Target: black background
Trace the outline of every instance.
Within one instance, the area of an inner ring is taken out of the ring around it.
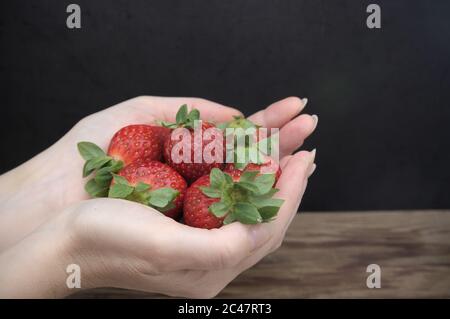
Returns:
[[[146,0],[74,1],[82,8],[82,30],[71,30],[66,27],[68,1],[55,0],[35,1],[11,0],[1,2],[0,24],[1,46],[0,75],[1,137],[1,173],[11,169],[51,145],[82,117],[126,99],[140,95],[199,96],[239,108],[248,115],[280,98],[293,95],[310,98],[306,112],[320,115],[319,128],[305,146],[309,149],[317,147],[317,171],[312,179],[303,204],[304,210],[416,209],[421,208],[449,208],[450,160],[449,137],[450,89],[450,1],[376,0],[382,10],[382,28],[377,30],[366,28],[366,7],[373,1],[301,0],[238,0],[152,1]]]

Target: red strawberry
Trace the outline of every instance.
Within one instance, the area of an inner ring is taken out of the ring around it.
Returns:
[[[116,160],[121,160],[125,166],[139,159],[161,160],[164,140],[170,134],[170,130],[167,128],[159,126],[143,125],[129,125],[117,131],[111,140],[108,151],[107,153]]]
[[[278,163],[269,156],[264,156],[263,163],[264,164],[249,163],[243,168],[237,168],[234,163],[229,163],[225,165],[224,171],[234,176],[239,176],[245,171],[256,171],[262,174],[275,174],[275,183],[277,182],[282,172],[280,167]]]
[[[183,105],[178,112],[176,118],[176,123],[164,123],[162,124],[174,129],[171,135],[166,138],[164,145],[164,150],[163,154],[166,162],[183,176],[188,182],[192,182],[205,175],[209,174],[213,168],[222,168],[224,164],[225,154],[225,141],[222,131],[209,122],[199,122],[200,114],[195,109],[188,113],[186,105]],[[209,150],[213,158],[207,159]],[[195,126],[201,123],[201,128]],[[188,132],[185,136],[181,134]],[[205,132],[211,134],[206,136]],[[190,152],[186,155],[184,152]],[[204,152],[207,147],[207,152]],[[220,154],[215,153],[220,151]]]
[[[175,219],[180,216],[187,184],[185,180],[174,170],[170,166],[157,161],[141,160],[128,165],[121,170],[118,175],[114,175],[114,179],[109,192],[109,197],[126,199],[138,202],[155,208],[161,211],[167,216]]]
[[[267,131],[261,131],[263,129],[249,120],[242,117],[236,116],[232,121],[219,125],[223,129],[242,129],[231,132],[232,136],[234,139],[234,151],[233,155],[234,163],[227,163],[224,168],[225,171],[233,175],[239,176],[244,171],[258,171],[262,174],[270,174],[275,173],[275,183],[281,175],[281,170],[277,162],[272,158],[266,154],[270,152],[270,148],[277,143],[277,135],[267,136]],[[239,151],[243,152],[239,157],[238,154]]]
[[[185,223],[190,226],[209,229],[222,227],[220,226],[236,221],[246,224],[253,224],[270,221],[274,218],[284,200],[272,198],[278,189],[272,188],[275,178],[274,174],[260,174],[256,171],[251,171],[242,172],[242,174],[230,175],[214,167],[209,176],[204,176],[200,178],[187,189],[184,202],[183,214]]]
[[[113,137],[109,145],[108,155],[99,147],[93,143],[89,142],[82,142],[78,143],[78,149],[81,155],[86,160],[83,170],[83,178],[95,172],[95,177],[87,182],[85,186],[85,191],[94,197],[103,197],[107,196],[113,173],[117,173],[123,166],[135,161],[152,160],[160,160],[162,157],[162,151],[164,140],[170,133],[170,129],[161,126],[139,125],[130,125],[119,130]]]
[[[185,223],[190,226],[207,229],[218,228],[222,226],[225,217],[217,217],[209,211],[209,207],[213,204],[219,202],[221,198],[210,198],[203,193],[200,187],[208,187],[210,184],[210,179],[208,175],[204,175],[196,181],[187,189],[184,203],[183,218]]]

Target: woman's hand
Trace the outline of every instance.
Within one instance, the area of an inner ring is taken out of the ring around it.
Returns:
[[[0,279],[0,286],[7,295],[11,278],[16,278],[15,289],[21,289],[20,283],[33,288],[18,291],[28,291],[31,296],[51,295],[60,296],[68,293],[65,283],[66,274],[65,268],[68,264],[77,263],[82,267],[84,287],[111,286],[124,287],[184,296],[210,296],[215,294],[241,272],[254,264],[268,253],[281,244],[285,232],[297,209],[306,186],[307,179],[314,169],[314,154],[302,152],[290,156],[314,130],[317,124],[317,118],[307,115],[297,116],[305,105],[299,98],[289,98],[276,103],[250,117],[252,121],[266,128],[280,127],[280,150],[281,164],[284,172],[277,185],[280,190],[277,196],[286,200],[276,221],[266,224],[254,226],[246,226],[236,223],[211,231],[190,228],[165,217],[159,213],[139,204],[111,199],[101,199],[82,201],[88,198],[83,189],[84,182],[81,177],[82,160],[76,151],[76,143],[83,140],[89,140],[105,148],[114,132],[126,125],[134,123],[151,123],[154,119],[172,120],[180,104],[186,103],[201,110],[204,119],[220,122],[228,120],[239,111],[200,99],[179,98],[141,97],[125,102],[85,118],[57,143],[33,159],[0,178],[0,198],[2,205],[0,216],[0,248],[5,251],[0,257],[0,264],[3,274]],[[193,279],[205,283],[192,288]],[[32,270],[23,268],[30,263],[36,265]],[[48,274],[48,280],[41,281],[46,276],[41,273]]]
[[[238,223],[234,223],[212,230],[194,228],[181,224],[146,206],[124,200],[108,199],[96,199],[83,201],[71,206],[0,256],[0,296],[11,297],[61,297],[72,292],[66,285],[66,267],[74,263],[80,267],[81,288],[118,287],[192,298],[207,298],[215,296],[235,277],[281,245],[286,230],[296,212],[307,183],[307,179],[313,168],[314,153],[301,152],[284,160],[283,167],[284,172],[277,185],[280,190],[278,197],[286,199],[276,220],[269,223],[249,226]]]
[[[189,98],[139,97],[124,102],[84,118],[54,145],[24,164],[0,177],[0,251],[27,235],[48,219],[56,215],[69,205],[88,198],[84,188],[84,182],[81,172],[83,161],[77,151],[77,143],[81,141],[92,141],[106,150],[110,140],[116,131],[122,127],[130,124],[143,123],[152,124],[156,120],[162,120],[173,121],[179,106],[185,103],[200,110],[206,118],[218,121],[230,120],[232,116],[240,114],[237,110],[201,99]]]
[[[200,109],[203,119],[219,122],[230,120],[233,115],[239,115],[240,111],[203,99],[189,98],[139,97],[124,102],[84,118],[62,138],[51,147],[24,164],[0,177],[0,252],[30,233],[40,225],[60,212],[69,205],[88,198],[84,188],[85,182],[82,177],[81,170],[84,162],[79,155],[76,146],[78,142],[86,140],[91,141],[106,149],[113,134],[123,126],[136,123],[152,123],[156,120],[173,121],[180,104],[187,104],[191,108]],[[308,115],[302,115],[292,120],[303,109],[304,105],[300,99],[294,97],[279,101],[249,118],[266,128],[275,127],[280,128],[280,157],[284,157],[299,147],[307,136],[312,133],[316,124],[314,118]]]

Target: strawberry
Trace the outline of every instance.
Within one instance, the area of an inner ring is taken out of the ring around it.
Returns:
[[[229,138],[234,144],[233,150],[228,154],[227,163],[223,170],[233,175],[239,175],[244,171],[258,171],[263,174],[268,173],[275,173],[275,183],[281,175],[281,170],[277,162],[272,158],[266,154],[276,145],[278,136],[277,134],[267,137],[267,131],[260,131],[263,129],[249,120],[239,116],[235,116],[233,120],[229,122],[220,124],[219,127],[225,131],[227,135],[227,143]],[[233,163],[228,163],[231,158]]]
[[[183,176],[188,182],[192,182],[205,175],[209,174],[213,168],[222,168],[224,164],[225,150],[225,143],[222,131],[209,122],[200,121],[200,114],[198,110],[194,109],[188,113],[187,104],[180,107],[176,117],[176,123],[172,123],[162,122],[164,126],[175,129],[171,135],[165,139],[163,155],[166,162]],[[207,147],[212,158],[207,159],[208,154],[204,154]],[[183,135],[188,129],[187,134]],[[205,135],[208,130],[208,136]]]
[[[179,217],[182,209],[183,200],[187,185],[186,181],[174,170],[169,166],[161,162],[148,160],[140,160],[124,167],[117,175],[113,174],[113,180],[108,195],[112,198],[120,198],[138,202],[156,209],[162,212],[167,216],[175,219]]]
[[[209,197],[202,192],[201,187],[206,187],[210,186],[210,178],[208,175],[204,175],[192,184],[187,190],[184,202],[183,217],[185,224],[195,227],[209,229],[222,227],[224,216],[217,216],[210,212],[209,208],[214,204],[220,201],[220,198]]]
[[[222,129],[231,128],[241,128],[243,129],[254,128],[258,129],[260,127],[251,121],[241,116],[233,116],[233,120],[231,121],[219,124],[218,127]]]
[[[209,176],[205,175],[197,180],[187,189],[184,201],[183,215],[185,223],[190,226],[209,229],[222,227],[220,226],[236,221],[246,224],[254,224],[271,221],[277,214],[284,200],[273,198],[272,197],[278,190],[272,187],[275,181],[275,174],[259,174],[258,171],[245,171],[240,174],[231,175],[216,168],[213,168]]]
[[[141,125],[129,125],[117,131],[111,140],[108,151],[108,155],[112,157],[116,160],[121,160],[125,166],[139,159],[161,160],[164,140],[170,133],[169,129],[161,126]]]
[[[81,155],[86,160],[83,170],[83,177],[86,177],[95,171],[95,178],[89,180],[85,186],[85,190],[93,197],[106,197],[112,180],[112,174],[117,173],[122,167],[135,161],[150,160],[158,160],[162,158],[162,149],[165,138],[170,135],[170,129],[161,126],[139,125],[131,125],[123,128],[116,132],[111,141],[109,147],[108,154],[95,144],[90,142],[82,142],[78,143],[78,149]]]
[[[275,183],[277,182],[282,172],[280,167],[278,163],[270,157],[263,155],[263,161],[261,164],[253,163],[249,163],[244,167],[239,167],[233,163],[227,163],[225,166],[224,171],[228,173],[233,176],[239,176],[245,171],[256,171],[260,174],[275,174]]]

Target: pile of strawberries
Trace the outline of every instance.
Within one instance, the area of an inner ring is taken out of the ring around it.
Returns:
[[[277,163],[267,155],[261,154],[256,161],[247,160],[243,163],[229,163],[229,161],[194,160],[195,154],[203,154],[204,149],[221,140],[219,152],[223,152],[225,159],[225,128],[247,127],[258,127],[248,120],[241,118],[217,126],[210,122],[200,121],[200,112],[195,109],[189,112],[186,105],[182,105],[177,114],[175,123],[162,122],[154,125],[137,124],[124,127],[113,135],[107,153],[91,142],[78,142],[78,150],[86,162],[83,168],[83,177],[93,176],[85,185],[85,190],[93,197],[104,197],[117,198],[134,201],[151,207],[174,219],[179,220],[190,226],[209,229],[218,227],[236,221],[246,224],[253,224],[270,221],[276,216],[284,200],[273,198],[277,190],[274,186],[281,172]],[[191,135],[189,149],[191,154],[180,154],[186,161],[175,160],[173,154],[181,152],[176,149],[179,141],[176,133],[180,128]],[[200,134],[201,142],[194,135],[195,128],[201,131],[212,130],[214,134]]]

